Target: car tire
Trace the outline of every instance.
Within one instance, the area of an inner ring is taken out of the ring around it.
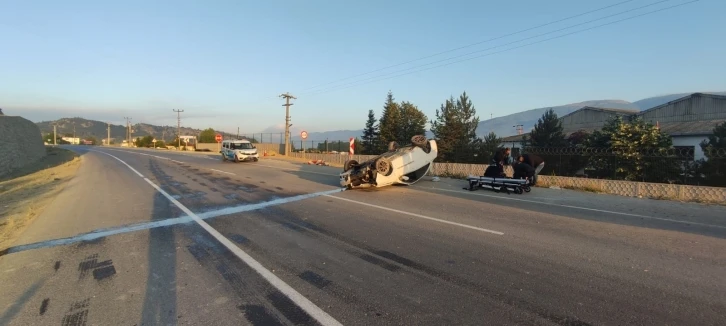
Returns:
[[[346,160],[344,164],[343,172],[346,172],[350,170],[359,164],[356,160]]]
[[[388,158],[383,157],[376,160],[375,164],[376,172],[384,176],[388,176],[392,173],[393,169],[391,162]]]
[[[394,151],[398,149],[398,145],[396,141],[391,141],[392,142],[389,142],[388,149],[389,153],[391,151]]]
[[[411,143],[415,146],[420,148],[425,151],[424,152],[428,154],[430,151],[430,145],[425,135],[416,135],[411,138]]]

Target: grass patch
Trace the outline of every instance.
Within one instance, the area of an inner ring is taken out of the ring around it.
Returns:
[[[0,183],[0,251],[11,245],[17,238],[33,221],[64,187],[76,173],[80,163],[80,158],[74,152],[54,147],[47,147],[48,155],[37,162],[27,165],[4,176]]]

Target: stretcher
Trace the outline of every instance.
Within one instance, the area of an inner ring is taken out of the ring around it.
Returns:
[[[521,194],[524,192],[530,192],[531,190],[530,184],[528,179],[516,179],[504,177],[467,176],[469,187],[464,189],[471,191],[477,190],[478,188],[491,189],[497,192],[505,192],[510,195],[510,190],[516,194]]]

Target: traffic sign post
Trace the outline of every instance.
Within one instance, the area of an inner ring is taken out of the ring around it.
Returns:
[[[302,131],[301,133],[301,137],[303,140],[302,142],[301,140],[302,153],[302,157],[304,160],[305,156],[305,151],[304,140],[307,139],[308,135],[309,134],[305,131]]]
[[[349,156],[351,156],[351,158],[354,154],[354,146],[355,138],[351,137],[349,140]]]
[[[222,135],[220,134],[216,134],[215,137],[215,139],[218,144],[218,152],[221,152],[221,147]]]

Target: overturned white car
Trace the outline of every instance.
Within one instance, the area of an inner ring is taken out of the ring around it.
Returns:
[[[340,175],[340,182],[342,186],[351,189],[355,187],[381,187],[395,184],[410,185],[415,183],[427,174],[437,156],[437,146],[435,140],[428,140],[422,135],[412,136],[411,145],[399,148],[393,141],[389,146],[389,151],[365,162],[360,163],[354,160],[349,160],[345,162],[343,171]]]

